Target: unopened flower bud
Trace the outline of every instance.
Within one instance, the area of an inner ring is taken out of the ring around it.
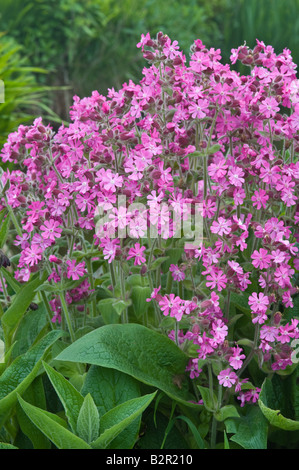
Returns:
[[[276,312],[273,317],[274,323],[277,327],[280,324],[282,316],[282,313],[280,312]]]
[[[147,272],[147,266],[145,265],[144,264],[141,268],[140,272],[141,276],[144,276]]]
[[[150,175],[152,179],[157,180],[161,177],[161,171],[157,169],[153,171],[152,171],[151,175]]]
[[[49,257],[49,261],[54,263],[57,264],[61,264],[62,262],[62,260],[58,258],[54,255],[50,255]]]

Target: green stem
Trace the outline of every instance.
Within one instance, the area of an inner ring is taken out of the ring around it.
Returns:
[[[166,292],[166,294],[170,294],[172,289],[173,279],[172,274],[169,270],[167,277]]]
[[[60,291],[59,295],[61,303],[62,310],[66,321],[72,344],[74,341],[75,343],[75,336],[72,324],[71,319],[66,302],[64,294],[61,292]]]
[[[2,288],[5,299],[5,303],[7,306],[8,302],[8,293],[6,288],[5,281],[2,274],[1,269],[0,271],[0,276]]]
[[[43,301],[45,305],[49,322],[51,329],[56,329],[56,325],[52,322],[53,313],[50,306],[46,295],[44,291],[41,291],[40,293]]]
[[[210,443],[211,449],[215,449],[216,448],[217,432],[217,420],[214,413],[214,415],[213,416],[211,430],[211,445]],[[217,405],[217,409],[218,411],[221,407],[222,401],[222,385],[219,384],[218,390]]]
[[[123,301],[127,300],[126,299],[126,297],[125,282],[124,271],[121,265],[121,262],[119,262],[119,274],[121,290],[121,296]],[[128,323],[128,310],[126,307],[122,315],[123,323]]]
[[[252,348],[244,362],[242,366],[239,370],[237,375],[240,376],[245,369],[251,361],[255,353],[259,337],[260,326],[257,322],[255,325],[255,329],[253,345]]]
[[[89,258],[86,258],[86,264],[88,272],[89,280],[92,292],[95,288],[94,282],[92,265],[91,258],[87,257]],[[95,317],[96,315],[96,300],[97,299],[93,298],[92,303],[92,311],[91,309],[92,315],[90,316]]]
[[[113,260],[110,264],[109,262],[109,267],[111,278],[112,288],[113,286],[113,292],[114,292],[116,284],[116,280],[115,276],[114,267]]]
[[[175,324],[175,342],[178,347],[179,347],[179,340],[178,336],[179,330],[179,323],[176,319]]]
[[[10,205],[9,206],[7,202],[7,207],[12,221],[17,232],[20,237],[22,237],[22,231],[16,218],[14,214],[13,210]]]

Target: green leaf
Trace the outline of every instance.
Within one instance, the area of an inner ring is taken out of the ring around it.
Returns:
[[[30,281],[23,285],[16,295],[10,307],[6,311],[2,317],[1,321],[5,337],[5,343],[8,348],[11,344],[12,335],[17,328],[20,321],[30,305],[33,300],[35,296],[35,290],[39,285],[43,283],[45,279],[48,275],[46,270],[40,280],[40,273],[36,273]]]
[[[223,421],[227,419],[228,418],[239,417],[239,414],[235,406],[231,405],[226,405],[219,409],[215,414],[215,418],[219,421]]]
[[[151,290],[149,287],[145,286],[146,287],[140,286],[134,286],[131,292],[131,296],[136,316],[138,318],[142,317],[145,313],[149,305],[149,303],[145,299],[150,298],[151,294]]]
[[[4,218],[7,214],[8,213],[7,208],[5,208],[1,210],[0,213],[0,224],[2,224],[2,222],[4,219]],[[1,175],[2,177],[2,172]]]
[[[19,402],[22,408],[29,418],[41,432],[43,432],[55,445],[59,449],[90,449],[91,447],[79,437],[75,435],[67,429],[52,418],[51,414],[28,403],[19,396],[18,397]]]
[[[100,417],[113,408],[122,403],[129,400],[140,396],[140,389],[139,384],[134,378],[115,369],[109,369],[93,365],[89,369],[83,386],[81,392],[83,396],[90,393],[92,396],[99,412]],[[110,443],[109,448],[113,449],[124,448],[129,449],[133,447],[137,439],[140,426],[140,416],[132,423]]]
[[[227,435],[225,431],[224,432],[224,449],[230,449],[229,441]]]
[[[167,427],[167,431],[166,429],[167,434],[169,433],[174,424],[177,419],[181,419],[187,423],[192,433],[196,443],[198,447],[198,449],[205,449],[205,445],[203,440],[201,436],[193,422],[192,423],[191,419],[183,415],[181,415],[176,417],[171,421]]]
[[[195,397],[187,391],[187,384],[183,382],[180,389],[174,382],[177,375],[184,375],[187,364],[189,360],[188,356],[171,341],[168,337],[147,328],[144,325],[132,324],[106,325],[97,329],[81,338],[61,352],[56,359],[63,361],[80,362],[98,365],[119,370],[147,384],[161,389],[172,398],[186,405],[198,408],[198,406],[189,401],[195,401]]]
[[[17,358],[3,373],[0,378],[0,425],[5,421],[6,415],[16,402],[17,400],[17,394],[22,394],[35,378],[40,368],[43,357],[50,347],[63,335],[63,331],[53,330],[46,335],[40,342],[33,347],[25,354]]]
[[[244,293],[240,294],[234,293],[236,292],[231,292],[230,297],[230,301],[238,308],[245,313],[250,313],[251,311],[248,303],[249,297],[249,295]]]
[[[44,362],[43,361],[43,366],[65,410],[65,413],[68,419],[68,421],[73,432],[75,433],[77,428],[77,422],[80,410],[84,402],[84,398],[72,384],[60,373],[54,370],[54,369]]]
[[[6,269],[2,267],[1,270],[1,272],[3,276],[8,284],[14,291],[16,294],[20,290],[22,286],[13,276],[10,272]]]
[[[23,434],[27,436],[31,441],[33,445],[34,449],[51,449],[51,443],[46,437],[32,422],[28,417],[21,407],[18,402],[16,407],[17,413],[17,419]],[[46,401],[42,379],[42,376],[37,376],[34,380],[24,393],[23,395],[23,399],[33,405],[39,408],[46,409]]]
[[[12,358],[14,359],[18,356],[25,353],[39,338],[48,327],[48,323],[49,323],[45,307],[43,303],[38,304],[38,310],[28,310],[25,314],[20,321],[13,338],[16,343],[12,353]]]
[[[283,397],[281,394],[281,390],[279,390],[279,383],[277,378],[274,388],[272,380],[267,378],[264,382],[260,393],[258,403],[261,410],[263,414],[272,425],[284,430],[289,431],[294,431],[299,430],[299,422],[285,417],[281,412],[281,407],[283,407]]]
[[[130,299],[125,301],[123,300],[118,300],[112,304],[113,308],[119,316],[122,312],[132,304],[131,300]]]
[[[221,149],[221,145],[217,144],[212,145],[214,146],[209,147],[206,151],[207,154],[209,155],[213,154],[217,152]]]
[[[87,394],[84,399],[82,406],[80,410],[77,422],[77,433],[79,437],[80,437],[89,444],[97,439],[99,435],[100,424],[99,417],[99,413],[92,397],[91,394]]]
[[[100,437],[91,444],[93,448],[103,449],[107,447],[111,441],[132,423],[136,418],[140,416],[153,400],[157,392],[155,391],[154,393],[150,394],[130,400],[121,404],[109,411],[104,415],[102,417],[100,423]]]
[[[245,449],[267,449],[267,428],[268,430],[267,422],[263,415],[258,407],[254,406],[249,406],[247,410],[247,414],[243,415],[239,418],[232,418],[236,426],[236,433],[229,439],[235,442],[241,446]],[[232,419],[230,418],[225,421],[226,425],[228,422],[227,432],[230,432],[231,427],[229,423]]]
[[[140,436],[136,445],[136,449],[160,449],[164,441],[163,449],[188,449],[188,445],[184,437],[187,434],[182,434],[176,426],[172,426],[165,440],[165,435],[167,428],[169,425],[169,419],[158,411],[152,409],[152,406],[145,411],[142,417],[142,421],[145,432]],[[155,400],[155,409],[157,406],[158,396]],[[164,392],[161,392],[160,396],[165,396]]]
[[[2,248],[7,238],[8,234],[9,227],[10,221],[10,215],[8,214],[4,220],[5,221],[1,223],[0,234],[0,248]]]
[[[216,408],[217,401],[217,397],[214,392],[212,398],[211,395],[209,388],[204,387],[200,386],[197,386],[199,390],[203,400],[205,408],[209,411],[212,412],[214,412]]]
[[[18,448],[10,444],[6,443],[0,442],[0,450],[5,449],[18,449]]]
[[[117,303],[117,299],[113,298],[107,298],[100,300],[97,304],[98,309],[106,325],[119,323],[120,319],[120,314],[115,310],[113,306],[116,301]]]
[[[165,261],[169,259],[169,256],[163,256],[165,257],[160,257],[155,259],[151,264],[149,270],[150,271],[155,270],[161,267],[161,266]]]

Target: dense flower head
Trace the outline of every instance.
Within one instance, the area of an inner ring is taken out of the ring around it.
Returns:
[[[178,323],[187,321],[179,331],[171,329],[169,336],[183,348],[188,343],[197,349],[187,368],[192,379],[201,379],[203,367],[197,362],[208,359],[221,361],[222,369],[216,377],[222,386],[239,391],[242,383],[237,374],[243,372],[247,351],[233,342],[229,334],[231,316],[238,309],[249,316],[256,334],[254,348],[274,370],[284,369],[291,364],[291,339],[299,337],[297,320],[275,324],[278,308],[293,308],[293,296],[298,293],[296,277],[299,267],[299,205],[298,194],[299,168],[298,83],[295,64],[286,49],[279,56],[258,40],[254,52],[244,45],[232,51],[231,64],[239,60],[250,67],[250,74],[243,75],[222,64],[220,50],[208,49],[199,39],[191,46],[189,63],[176,42],[159,32],[154,40],[147,32],[137,45],[148,64],[139,83],[130,80],[118,90],[109,89],[105,97],[95,90],[90,97],[74,97],[68,126],[63,125],[55,132],[38,117],[31,126],[21,125],[8,139],[1,152],[1,161],[15,164],[14,169],[2,171],[1,184],[6,190],[0,201],[0,209],[8,206],[20,215],[21,230],[15,236],[14,245],[20,252],[15,278],[26,283],[37,269],[47,269],[49,282],[56,284],[68,280],[77,284],[67,290],[67,302],[71,305],[87,299],[93,292],[88,260],[107,264],[112,273],[116,262],[126,274],[139,268],[142,276],[148,271],[152,293],[146,300],[156,311]],[[201,219],[204,236],[190,247],[184,245],[180,259],[168,259],[181,233],[181,224],[189,227],[184,236],[188,240],[195,222]],[[257,401],[259,388],[240,392],[241,404]],[[161,282],[161,266],[158,260],[166,255],[171,283]],[[50,301],[55,321],[61,321],[61,304],[57,296]],[[101,271],[99,284],[105,277],[107,271]],[[94,254],[84,259],[88,251]],[[155,265],[155,279],[151,274]]]

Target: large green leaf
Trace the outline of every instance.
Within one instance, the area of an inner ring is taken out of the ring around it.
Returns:
[[[90,446],[84,441],[80,438],[75,435],[51,417],[51,414],[26,402],[19,395],[18,397],[19,403],[24,411],[30,419],[40,431],[44,433],[55,445],[59,449],[90,449]]]
[[[264,415],[270,423],[272,425],[284,430],[289,431],[294,431],[299,430],[299,422],[292,419],[286,417],[282,414],[281,410],[284,406],[284,397],[282,393],[282,388],[279,383],[280,378],[276,380],[275,387],[272,380],[267,378],[264,382],[260,393],[258,402],[261,410]]]
[[[52,384],[64,407],[67,418],[71,428],[75,434],[77,427],[77,422],[80,411],[84,401],[84,398],[72,384],[61,374],[44,362],[43,361],[43,365],[48,377]]]
[[[82,337],[59,354],[56,359],[62,361],[80,362],[98,365],[119,370],[147,384],[161,389],[172,398],[186,405],[199,407],[192,402],[196,398],[188,391],[185,380],[179,387],[176,383],[176,376],[183,376],[189,359],[187,355],[181,350],[167,337],[159,333],[137,324],[118,324],[113,325],[106,325]]]
[[[50,332],[38,343],[25,354],[16,358],[13,362],[3,373],[0,378],[0,426],[5,420],[6,414],[17,401],[17,394],[22,394],[35,378],[40,368],[43,357],[50,347],[63,335],[62,331],[55,330]]]
[[[139,383],[134,378],[115,369],[109,369],[93,365],[89,369],[85,379],[83,387],[81,391],[82,395],[91,394],[97,407],[100,417],[104,414],[121,403],[140,396],[140,390]],[[139,417],[131,424],[110,443],[109,448],[114,449],[128,449],[134,447],[140,426],[140,417]]]
[[[247,413],[237,418],[228,418],[225,422],[227,430],[230,433],[234,429],[235,434],[229,439],[235,442],[245,449],[267,449],[267,428],[268,430],[267,422],[260,410],[257,406],[249,406],[247,409]]]
[[[153,400],[157,392],[127,401],[109,411],[101,417],[100,426],[100,437],[92,443],[92,447],[100,449],[107,448],[110,442],[133,422],[136,418],[140,416]]]

